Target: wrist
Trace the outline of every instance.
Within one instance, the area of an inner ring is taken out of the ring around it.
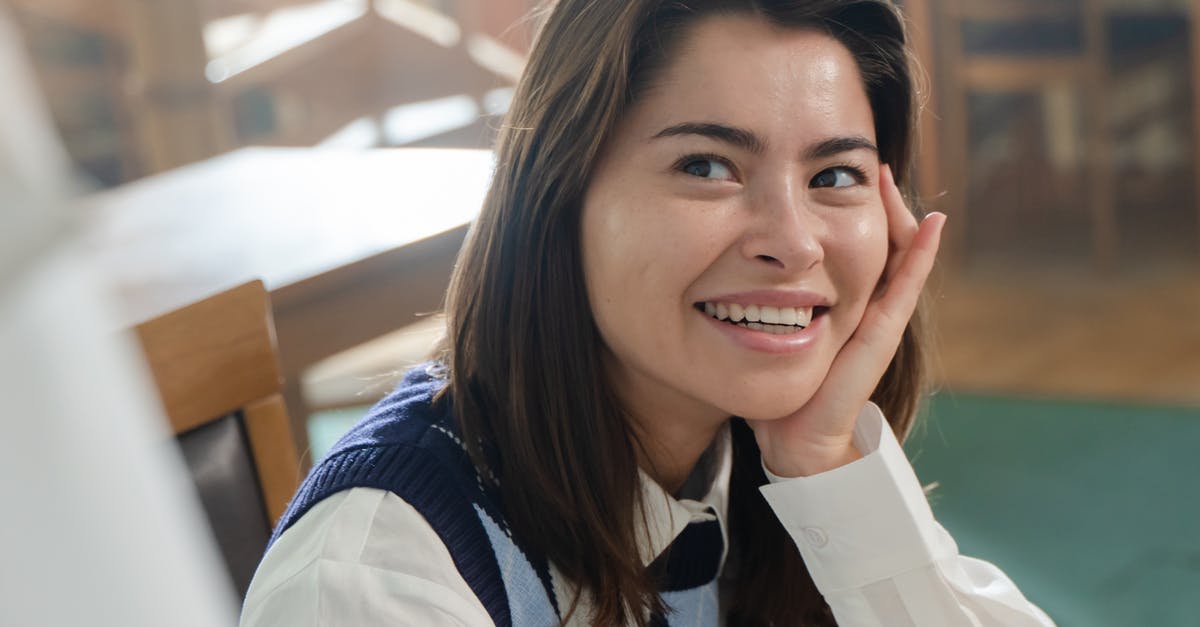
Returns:
[[[863,458],[865,456],[848,440],[844,445],[832,446],[821,446],[784,452],[780,451],[763,451],[763,465],[770,473],[781,478],[792,478],[812,476],[833,470]]]

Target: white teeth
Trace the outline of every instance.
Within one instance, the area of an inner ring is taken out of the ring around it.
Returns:
[[[706,314],[711,317],[735,323],[763,323],[759,326],[765,325],[778,326],[786,333],[790,328],[798,326],[803,328],[810,325],[813,315],[813,307],[802,307],[796,308],[753,305],[745,305],[734,303],[717,303],[705,302],[703,308]],[[767,330],[774,332],[776,330],[768,328]]]
[[[748,329],[761,331],[764,330],[764,326],[760,323],[756,322],[745,323]]]

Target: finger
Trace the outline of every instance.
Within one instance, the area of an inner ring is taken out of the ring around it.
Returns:
[[[882,296],[869,304],[857,329],[835,358],[825,382],[817,393],[823,403],[843,403],[845,411],[857,410],[874,389],[894,356],[908,322],[911,318],[926,280],[933,266],[946,216],[940,213],[931,213],[920,225],[907,252],[905,260]]]
[[[889,165],[884,164],[881,169],[881,194],[888,222],[889,242],[889,255],[883,278],[885,282],[893,276],[900,265],[918,230],[918,223],[906,204],[902,194],[895,182],[894,174]]]
[[[935,212],[930,214],[921,223],[900,265],[890,279],[881,298],[869,305],[860,328],[865,331],[871,343],[882,342],[886,345],[899,342],[899,337],[915,310],[921,292],[934,264],[946,218],[945,214]],[[894,346],[888,351],[887,360],[891,358]],[[870,338],[877,334],[881,337],[877,340]]]
[[[885,164],[881,166],[881,194],[889,224],[889,241],[907,248],[910,244],[918,229],[918,223],[908,207],[902,193],[894,179],[894,173],[889,165]]]

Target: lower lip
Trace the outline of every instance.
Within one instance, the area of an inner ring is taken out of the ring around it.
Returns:
[[[697,311],[698,315],[702,316],[719,331],[742,347],[761,352],[776,354],[788,354],[803,351],[815,343],[824,326],[828,311],[814,318],[809,326],[800,331],[787,334],[774,334],[763,331],[759,331],[717,320],[703,312]]]

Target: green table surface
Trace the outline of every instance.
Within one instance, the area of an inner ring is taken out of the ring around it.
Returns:
[[[1200,463],[1200,410],[977,396],[944,393],[933,398],[905,447],[923,484],[938,483],[930,499],[936,516],[955,538],[962,552],[1000,565],[1030,599],[1047,611],[1061,627],[1133,627],[1200,626]]]

